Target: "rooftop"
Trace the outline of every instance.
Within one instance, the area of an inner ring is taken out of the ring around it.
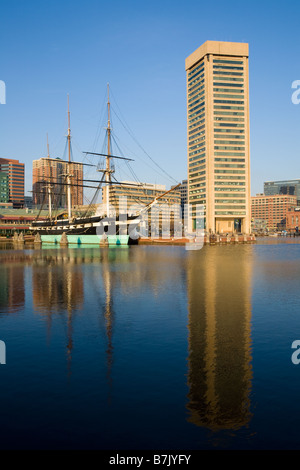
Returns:
[[[186,71],[190,68],[196,63],[200,61],[203,57],[209,54],[224,56],[249,57],[249,46],[247,43],[227,42],[211,41],[207,41],[202,45],[190,55],[186,58],[185,65]]]

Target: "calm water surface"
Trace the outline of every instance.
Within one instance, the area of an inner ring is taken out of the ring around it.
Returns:
[[[6,364],[0,365],[0,413],[1,431],[0,448],[5,449],[71,449],[75,448],[112,450],[129,449],[300,449],[300,367],[291,362],[293,340],[300,340],[300,241],[293,239],[261,239],[254,245],[224,246],[208,246],[198,251],[186,251],[184,247],[161,246],[139,246],[110,248],[86,247],[63,249],[55,247],[23,248],[0,244],[0,339],[6,343]]]

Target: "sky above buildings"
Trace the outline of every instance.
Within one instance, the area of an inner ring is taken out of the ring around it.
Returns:
[[[26,178],[26,195],[30,195],[32,180],[32,161],[47,155],[47,132],[51,157],[64,157],[67,128],[67,94],[70,101],[73,160],[97,163],[96,157],[87,157],[81,152],[90,151],[102,153],[105,122],[105,104],[109,82],[112,112],[112,126],[116,136],[113,145],[114,153],[135,159],[132,165],[116,162],[118,180],[132,180],[135,175],[142,182],[170,185],[187,178],[186,82],[185,58],[207,40],[241,42],[249,42],[251,195],[263,192],[263,181],[300,178],[300,105],[292,102],[293,82],[300,79],[300,47],[299,29],[300,3],[296,1],[222,1],[206,2],[199,0],[154,0],[150,2],[131,0],[84,0],[51,0],[45,3],[38,0],[0,0],[0,79],[6,83],[6,105],[0,105],[0,157],[18,159],[25,164]],[[91,176],[93,169],[87,167],[87,177]]]

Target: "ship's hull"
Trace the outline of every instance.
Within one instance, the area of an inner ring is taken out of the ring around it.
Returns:
[[[60,244],[64,233],[68,244],[83,245],[89,244],[92,245],[98,245],[104,243],[108,243],[108,245],[121,245],[138,244],[138,239],[129,236],[130,230],[133,230],[133,226],[136,226],[139,221],[137,217],[131,217],[125,220],[105,219],[98,217],[73,220],[70,223],[68,220],[48,221],[41,221],[32,224],[31,228],[35,234],[39,234],[41,242],[47,244]]]
[[[94,235],[66,234],[67,238],[68,244],[77,245],[100,245],[100,240],[98,235]],[[109,246],[114,245],[127,245],[131,244],[129,235],[107,235],[107,241]],[[47,244],[60,244],[62,235],[44,234],[46,235],[40,234],[41,242]]]

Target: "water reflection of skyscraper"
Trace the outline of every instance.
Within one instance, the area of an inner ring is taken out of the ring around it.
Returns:
[[[202,251],[190,252],[187,265],[188,294],[189,304],[189,333],[188,382],[189,390],[188,399],[189,421],[199,426],[215,430],[235,430],[247,425],[251,418],[250,405],[250,394],[252,373],[251,364],[251,340],[250,336],[251,306],[251,251],[247,245],[223,247],[205,247]]]

